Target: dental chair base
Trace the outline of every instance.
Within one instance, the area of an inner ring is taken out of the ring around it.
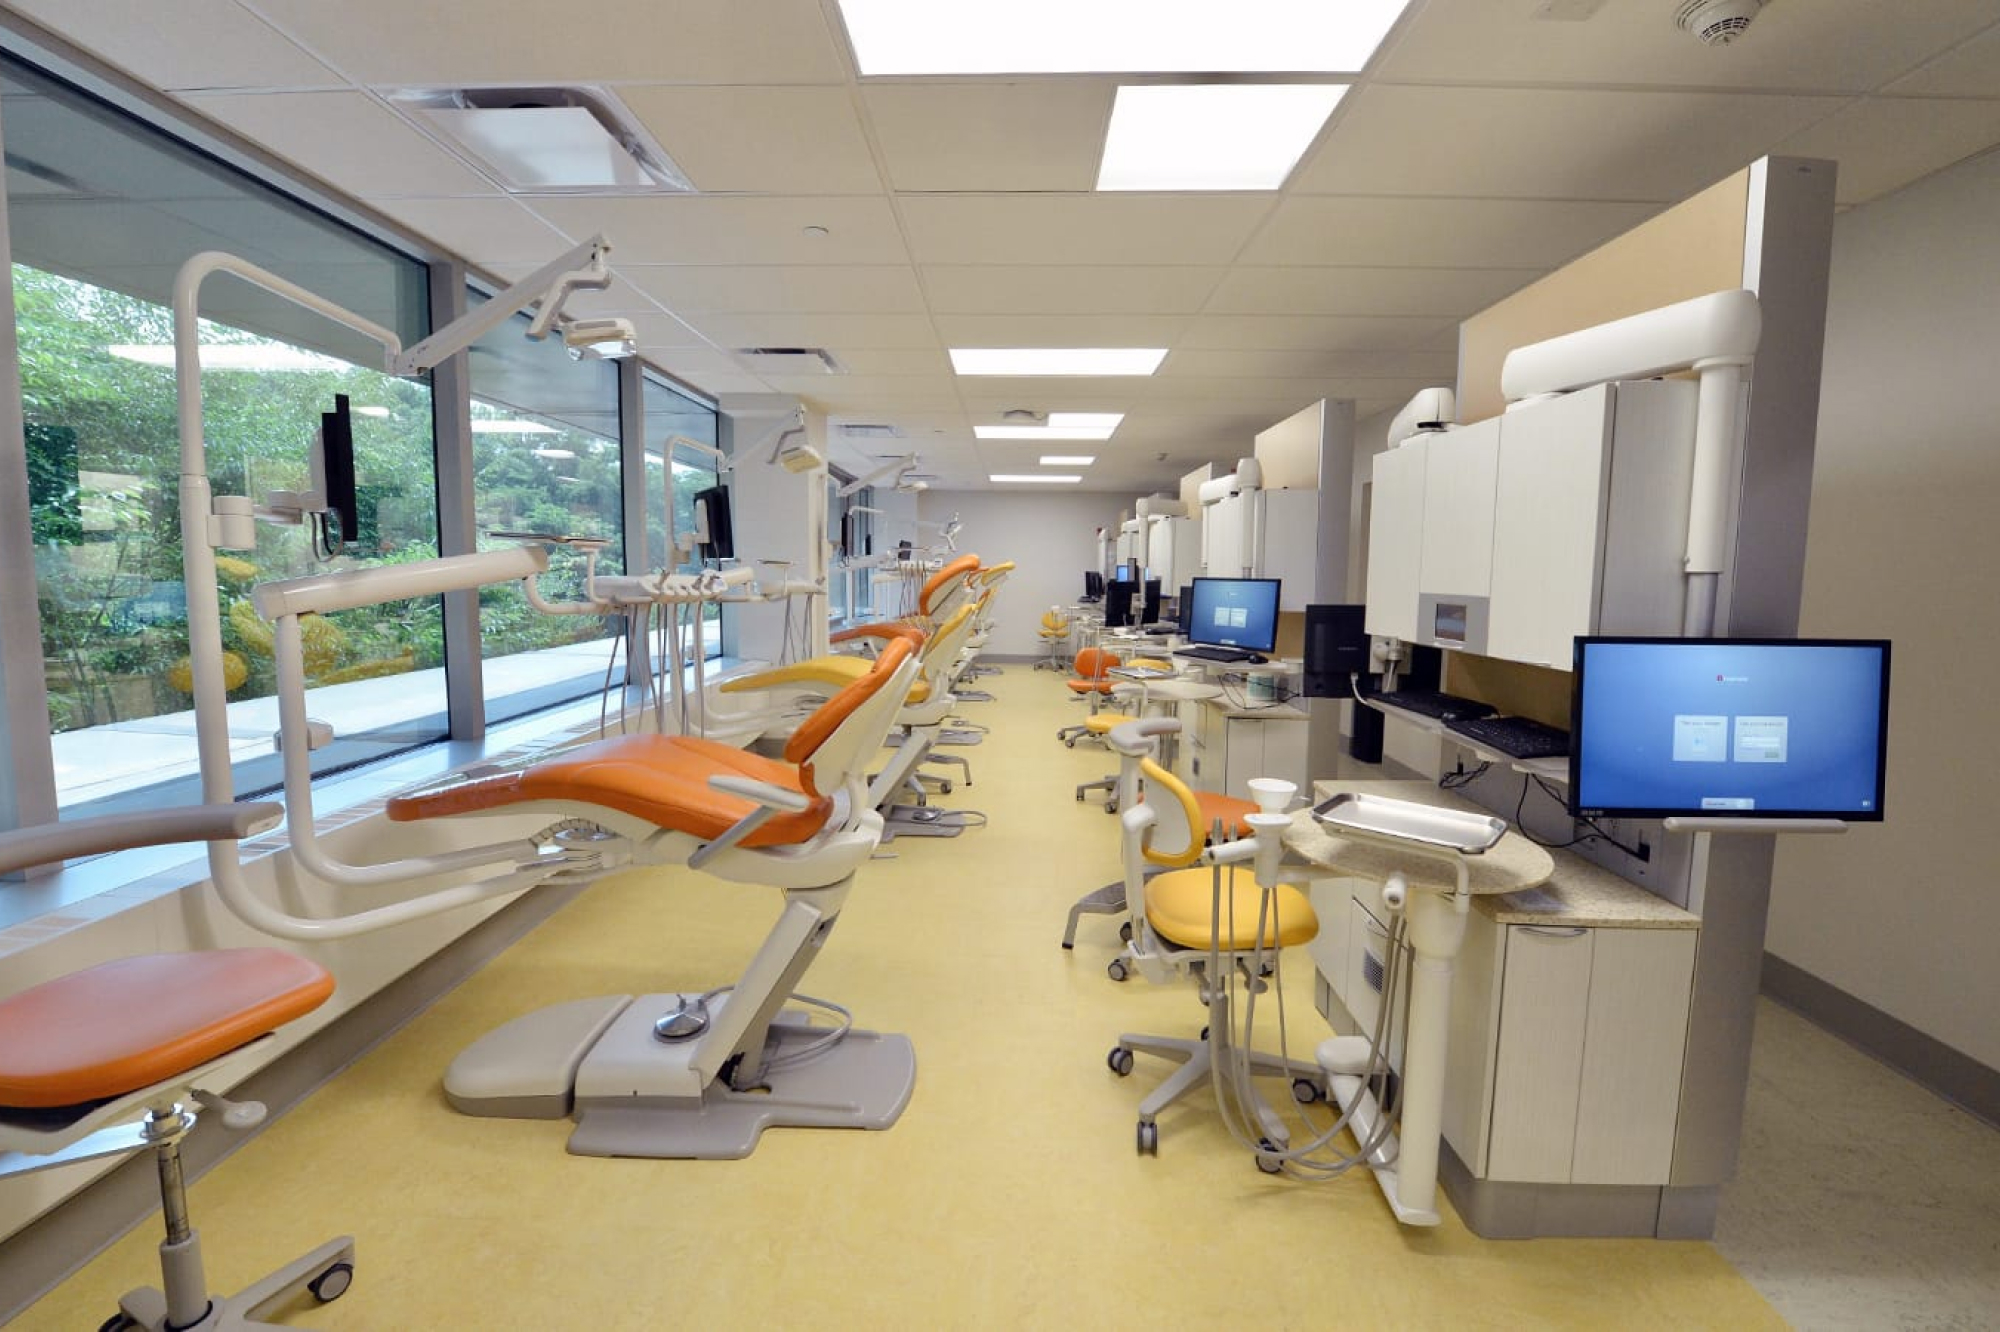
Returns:
[[[956,837],[966,829],[986,826],[986,815],[977,811],[945,810],[929,805],[903,805],[899,804],[882,811],[884,822],[882,841],[885,845],[900,836],[933,837]]]
[[[895,1123],[913,1093],[915,1054],[908,1037],[850,1028],[833,1048],[811,1053],[835,1029],[809,1024],[802,1014],[784,1013],[771,1022],[763,1048],[764,1075],[743,1091],[719,1077],[690,1096],[673,1088],[699,1077],[689,1073],[697,1042],[672,1045],[656,1035],[659,1025],[687,1012],[690,995],[654,994],[583,999],[533,1013],[493,1032],[463,1052],[446,1073],[446,1096],[460,1112],[481,1117],[578,1120],[567,1145],[570,1154],[605,1157],[739,1159],[750,1155],[766,1127],[886,1129]],[[707,1021],[718,1022],[729,1001],[725,995],[706,1004]]]

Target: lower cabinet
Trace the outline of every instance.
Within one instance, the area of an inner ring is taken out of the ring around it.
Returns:
[[[1475,907],[1454,973],[1443,1119],[1444,1136],[1475,1176],[1493,1181],[1601,1185],[1663,1185],[1671,1168],[1697,938],[1696,929],[1498,923]],[[1324,989],[1365,1032],[1377,1011],[1387,920],[1372,882],[1322,878],[1311,885],[1323,932],[1311,947]]]

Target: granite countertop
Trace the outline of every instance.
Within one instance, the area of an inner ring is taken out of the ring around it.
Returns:
[[[1698,918],[1603,868],[1570,853],[1543,849],[1511,830],[1483,856],[1468,857],[1475,908],[1500,924],[1651,928],[1697,928]],[[1307,860],[1336,867],[1354,877],[1380,879],[1400,867],[1412,884],[1450,889],[1454,883],[1449,866],[1441,861],[1402,857],[1390,848],[1338,837],[1302,809],[1285,835],[1288,848]],[[1315,804],[1343,790],[1485,814],[1490,812],[1425,781],[1337,781],[1315,783]]]

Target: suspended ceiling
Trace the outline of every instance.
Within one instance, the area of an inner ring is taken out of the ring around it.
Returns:
[[[170,22],[153,0],[19,0],[8,6],[495,275],[517,278],[593,232],[610,237],[618,283],[573,312],[631,317],[645,357],[712,395],[792,394],[831,415],[839,461],[860,472],[877,456],[917,450],[935,486],[985,488],[988,473],[1034,471],[1040,453],[1096,453],[1084,488],[1132,492],[1167,486],[1190,467],[1243,455],[1255,432],[1320,397],[1352,398],[1364,418],[1454,376],[1457,321],[1765,153],[1838,161],[1841,204],[1861,205],[2000,142],[2000,6],[1988,0],[1773,0],[1737,43],[1707,48],[1673,25],[1674,0],[1416,0],[1280,191],[1098,195],[1091,188],[1118,77],[859,78],[834,0],[601,0],[579,9],[513,0],[176,0]],[[685,170],[698,194],[638,198],[510,195],[390,96],[413,85],[608,86]],[[1152,378],[963,379],[950,372],[949,346],[1166,346]],[[976,441],[971,430],[1009,410],[1125,412],[1114,439],[1095,445]],[[839,374],[761,372],[737,348],[826,348]],[[892,431],[845,439],[852,424]]]

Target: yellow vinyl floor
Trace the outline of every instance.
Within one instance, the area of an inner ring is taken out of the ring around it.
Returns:
[[[1366,1174],[1315,1184],[1264,1175],[1224,1133],[1206,1096],[1189,1098],[1161,1116],[1158,1158],[1134,1153],[1135,1104],[1166,1067],[1142,1056],[1131,1078],[1114,1077],[1104,1059],[1120,1030],[1193,1035],[1204,1017],[1191,985],[1113,984],[1103,970],[1117,946],[1113,919],[1088,916],[1073,954],[1058,947],[1069,903],[1116,874],[1115,822],[1071,790],[1114,766],[1106,751],[1057,745],[1054,730],[1081,715],[1056,676],[1017,665],[980,682],[999,697],[962,711],[995,729],[969,756],[977,782],[942,803],[988,811],[992,823],[954,840],[899,839],[861,873],[841,920],[801,989],[849,1005],[861,1026],[910,1033],[919,1057],[916,1094],[888,1132],[772,1130],[749,1159],[732,1162],[605,1160],[566,1155],[567,1123],[468,1119],[446,1106],[439,1074],[456,1051],[501,1022],[546,1003],[603,993],[705,988],[731,981],[778,911],[778,894],[675,869],[628,872],[603,881],[225,1161],[191,1190],[213,1286],[231,1290],[332,1234],[358,1237],[358,1277],[344,1299],[287,1314],[292,1326],[350,1329],[975,1328],[1764,1328],[1784,1323],[1709,1243],[1632,1240],[1483,1242],[1450,1214],[1436,1230],[1400,1229]],[[95,1329],[127,1286],[156,1281],[157,1224],[150,1220],[25,1314],[18,1327]],[[1293,1051],[1306,1056],[1328,1030],[1310,1004],[1311,963],[1295,951],[1284,973]]]

